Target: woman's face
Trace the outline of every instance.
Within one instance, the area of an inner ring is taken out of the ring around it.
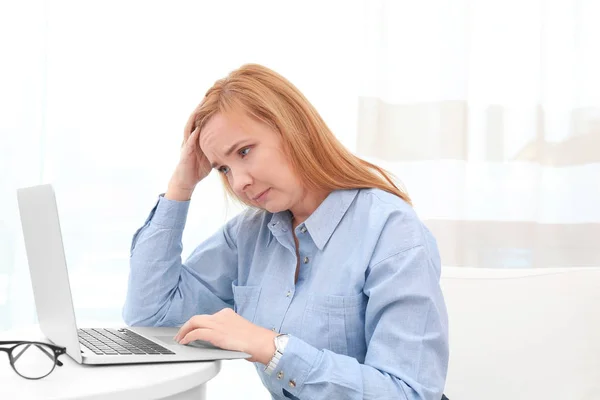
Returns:
[[[199,141],[200,147],[214,168],[219,173],[224,174],[236,195],[250,204],[273,213],[285,210],[290,210],[294,213],[294,208],[303,201],[304,193],[300,180],[293,171],[283,152],[281,136],[267,125],[252,118],[243,113],[219,113],[212,117],[203,128],[200,134]]]

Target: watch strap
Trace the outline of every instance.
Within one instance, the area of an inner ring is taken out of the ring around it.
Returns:
[[[283,336],[289,336],[286,334],[278,334],[274,339],[274,341],[276,349],[274,354],[267,366],[266,366],[264,371],[267,375],[271,375],[274,371],[278,365],[279,361],[283,355],[284,350],[285,346],[284,345],[282,349],[280,345],[279,344],[279,338]]]

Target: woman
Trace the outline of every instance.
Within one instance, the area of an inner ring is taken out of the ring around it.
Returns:
[[[171,178],[166,193],[160,197],[143,227],[133,237],[128,293],[123,315],[127,324],[147,326],[181,326],[176,338],[182,345],[200,338],[221,348],[249,353],[265,386],[275,399],[441,399],[448,365],[448,330],[446,309],[440,287],[440,260],[435,239],[414,213],[408,195],[396,187],[385,171],[351,154],[338,141],[306,98],[288,80],[261,65],[246,65],[213,84],[186,124],[180,161]],[[192,191],[213,168],[219,172],[229,193],[250,207],[196,248],[184,265],[181,261],[181,240]]]

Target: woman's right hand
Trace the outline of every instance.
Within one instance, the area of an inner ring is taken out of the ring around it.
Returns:
[[[172,200],[186,201],[190,199],[196,185],[210,173],[211,169],[210,163],[202,151],[199,144],[199,130],[198,126],[190,135],[182,147],[179,162],[170,180],[168,188],[165,197]]]

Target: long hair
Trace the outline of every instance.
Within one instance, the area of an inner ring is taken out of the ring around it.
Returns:
[[[227,77],[218,80],[206,93],[204,98],[190,116],[184,130],[184,144],[197,126],[201,130],[213,115],[234,110],[242,110],[252,117],[266,124],[280,134],[283,142],[283,150],[293,169],[307,189],[329,191],[344,189],[377,188],[398,196],[411,205],[411,200],[406,192],[398,188],[392,179],[392,175],[383,169],[356,156],[346,149],[333,134],[314,107],[294,85],[282,76],[266,67],[256,64],[246,64],[230,73]],[[225,188],[231,197],[247,204],[235,195],[225,176],[222,177]]]

